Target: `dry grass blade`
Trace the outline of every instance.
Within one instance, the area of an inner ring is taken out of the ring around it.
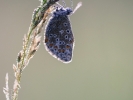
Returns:
[[[8,79],[8,74],[7,72],[5,79],[6,85],[5,89],[3,86],[3,91],[6,97],[6,100],[10,100],[9,97],[9,88],[8,83],[9,77]]]
[[[33,14],[31,23],[29,29],[28,33],[24,35],[23,42],[22,50],[18,53],[17,60],[17,64],[15,65],[13,65],[14,74],[15,78],[13,89],[12,98],[10,99],[15,100],[19,99],[18,98],[18,93],[20,88],[21,76],[24,69],[28,64],[30,60],[35,54],[35,53],[38,49],[40,44],[41,38],[41,36],[39,36],[39,32],[40,33],[43,26],[50,12],[51,12],[50,7],[58,1],[60,0],[49,0],[47,3],[47,0],[41,0],[41,2],[40,6],[36,9],[35,9]],[[8,79],[8,73],[6,76],[6,88],[3,88],[3,91],[5,95],[7,100],[9,100],[9,96]],[[33,36],[31,39],[31,35]]]

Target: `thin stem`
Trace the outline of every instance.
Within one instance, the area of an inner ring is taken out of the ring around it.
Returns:
[[[18,98],[18,94],[20,87],[21,76],[24,69],[28,64],[30,60],[35,54],[35,53],[38,49],[40,44],[41,38],[41,36],[39,36],[39,32],[40,33],[44,23],[45,23],[46,20],[50,12],[51,12],[50,7],[58,1],[60,0],[49,0],[47,3],[47,0],[41,0],[40,6],[39,7],[35,9],[33,14],[32,19],[28,32],[24,37],[23,42],[23,49],[18,53],[17,60],[17,64],[15,65],[13,65],[13,67],[15,78],[13,89],[12,98],[10,99],[15,100],[19,99]],[[7,94],[4,90],[5,88],[2,90],[5,92],[6,98],[9,94],[9,91],[7,91]],[[31,40],[31,35],[33,35],[33,37]],[[7,97],[6,99],[8,100]]]
[[[22,60],[21,67],[24,67],[24,60],[26,55],[26,51],[29,43],[31,34],[33,30],[33,27],[32,27],[28,29],[30,30],[29,31],[27,37],[26,43],[24,47],[23,52]]]

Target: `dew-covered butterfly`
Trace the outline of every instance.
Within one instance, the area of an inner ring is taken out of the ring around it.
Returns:
[[[60,7],[56,7],[52,12],[52,14],[47,23],[45,30],[44,40],[44,44],[46,49],[51,55],[64,63],[68,63],[72,61],[73,52],[74,46],[74,36],[71,28],[72,28],[70,23],[69,16],[70,15],[74,13],[82,4],[83,3],[79,2],[74,10],[73,10],[70,8],[66,7],[66,8],[58,4],[59,6]]]

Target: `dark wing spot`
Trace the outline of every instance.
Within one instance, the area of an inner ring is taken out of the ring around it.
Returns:
[[[54,34],[54,38],[58,37],[56,36],[58,35]]]
[[[65,28],[67,25],[67,23],[64,23]]]
[[[66,42],[62,41],[62,45],[66,44],[64,43]]]
[[[49,37],[53,37],[53,34],[49,34]]]
[[[61,53],[61,49],[58,49],[58,52]]]
[[[56,42],[60,41],[59,40],[59,38],[56,38]]]
[[[45,38],[45,43],[49,42],[48,41],[48,38]]]
[[[61,49],[61,52],[64,53],[66,51],[63,49]]]
[[[62,41],[60,41],[59,43],[61,46],[62,42]]]
[[[70,33],[70,30],[68,29],[65,31],[68,33]]]
[[[49,44],[50,47],[54,46],[52,45],[54,44]]]
[[[71,47],[68,45],[66,45],[66,48],[69,49]]]
[[[68,35],[65,35],[65,39],[68,39]]]

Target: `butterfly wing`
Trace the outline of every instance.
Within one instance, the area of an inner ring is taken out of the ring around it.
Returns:
[[[67,15],[63,15],[65,16],[59,16],[51,17],[49,20],[45,30],[45,38],[44,36],[45,40],[44,43],[47,51],[53,56],[59,60],[65,63],[67,63],[71,61],[72,59],[73,53],[74,41],[74,37],[72,32],[71,25],[69,19]]]

